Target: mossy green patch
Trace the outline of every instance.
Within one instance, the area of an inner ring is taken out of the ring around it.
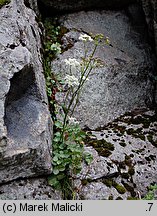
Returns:
[[[12,1],[10,0],[0,0],[0,8],[5,5],[10,3]]]
[[[126,190],[123,186],[119,184],[114,180],[110,178],[111,179],[105,179],[102,181],[106,186],[112,188],[110,187],[114,187],[118,192],[118,193],[123,194],[127,191]]]
[[[124,194],[126,191],[126,189],[121,185],[115,182],[116,183],[112,186],[119,192],[117,193]]]
[[[136,196],[136,192],[134,191],[134,187],[130,186],[130,185],[123,181],[122,182],[123,186],[125,187],[128,192],[130,192],[131,196],[131,197],[135,197]]]
[[[132,150],[132,152],[139,154],[143,152],[145,149],[143,147],[142,149]]]
[[[113,184],[113,180],[111,179],[105,179],[102,181],[106,186],[111,188]]]
[[[119,196],[119,197],[116,198],[116,200],[123,200],[123,198]]]
[[[111,143],[110,143],[103,139],[99,140],[88,138],[89,139],[85,140],[85,144],[86,143],[89,145],[94,147],[97,152],[98,150],[99,155],[104,156],[102,157],[107,157],[111,155],[113,150],[114,150],[114,145]]]
[[[108,200],[113,200],[113,196],[111,194],[108,198]]]
[[[128,135],[132,135],[136,133],[136,131],[132,128],[127,129],[126,131]]]
[[[100,147],[94,149],[100,154],[98,155],[100,155],[104,157],[108,157],[113,153],[107,149],[105,149],[102,147],[98,148]]]
[[[130,166],[128,172],[131,176],[135,174],[135,172],[134,167]]]
[[[133,136],[134,138],[138,138],[144,141],[145,141],[146,138],[145,137],[144,133],[142,132],[142,128],[135,129],[131,128],[130,128],[126,130],[127,134]]]
[[[119,161],[121,162],[117,162],[117,166],[118,165],[120,169],[126,169],[126,165],[125,161]]]
[[[133,197],[129,196],[131,197],[127,197],[127,200],[139,200],[139,198],[137,197]]]
[[[115,125],[115,127],[119,132],[119,133],[123,135],[125,133],[126,127],[127,126]]]
[[[139,138],[144,141],[145,141],[145,136],[143,134],[139,134],[138,133],[137,138]]]
[[[93,181],[90,179],[82,179],[81,182],[83,186],[85,186],[89,183]]]
[[[148,140],[153,146],[157,147],[157,140],[155,141],[154,141],[152,133],[151,135],[150,133],[147,137]]]
[[[121,177],[124,179],[129,179],[130,177],[131,176],[127,173],[121,173]]]

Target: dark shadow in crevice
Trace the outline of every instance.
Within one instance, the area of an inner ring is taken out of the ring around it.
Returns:
[[[29,1],[30,0],[24,0],[24,3],[27,8],[31,8]]]
[[[22,70],[14,74],[14,75],[10,80],[10,89],[6,97],[5,104],[5,113],[4,122],[7,128],[9,127],[7,119],[8,119],[7,112],[7,107],[11,105],[12,103],[13,102],[18,100],[23,97],[26,97],[27,94],[32,94],[30,93],[32,88],[36,88],[33,86],[36,86],[35,81],[35,76],[34,72],[33,67],[32,65],[26,65]]]
[[[24,95],[33,84],[35,84],[35,75],[33,69],[34,68],[30,65],[31,66],[25,66],[22,70],[17,73],[15,73],[13,77],[10,80],[10,89],[6,98],[5,104],[5,108],[6,107],[11,104],[12,101],[15,101],[19,99],[24,96]]]
[[[125,9],[128,5],[128,2],[125,3],[125,0],[122,5],[117,2],[116,4],[113,4],[113,2],[106,2],[106,4],[104,4],[104,1],[100,0],[97,1],[93,0],[89,3],[88,1],[81,5],[81,2],[79,5],[81,6],[78,6],[78,2],[77,0],[73,0],[71,4],[69,4],[64,1],[62,4],[64,8],[68,8],[70,9],[66,9],[62,10],[61,3],[58,6],[56,2],[56,6],[52,7],[50,6],[46,6],[42,1],[38,1],[38,7],[41,14],[43,18],[48,17],[60,16],[66,14],[68,14],[81,11],[87,11],[104,10],[121,10]],[[130,4],[131,3],[137,1],[135,0],[131,0]],[[67,6],[68,4],[68,7]]]

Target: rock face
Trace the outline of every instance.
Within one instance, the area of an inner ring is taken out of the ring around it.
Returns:
[[[101,131],[92,131],[90,137],[92,137],[85,142],[87,146],[85,150],[93,155],[93,162],[88,166],[84,163],[81,174],[77,176],[75,182],[76,186],[79,190],[78,196],[82,199],[98,200],[107,199],[129,199],[129,197],[140,199],[144,197],[147,192],[148,187],[156,183],[157,179],[156,173],[157,169],[156,154],[157,156],[157,116],[154,111],[146,110],[135,110],[123,116],[122,116],[106,126]],[[154,199],[157,199],[156,194]]]
[[[21,180],[15,181],[6,185],[2,185],[0,188],[0,200],[26,200],[24,199],[29,200],[61,200],[61,193],[54,191],[51,186],[47,186],[47,182],[46,180],[42,178],[37,178],[39,179],[33,179]]]
[[[153,47],[157,57],[157,1],[155,0],[142,0],[142,4],[145,15],[146,22],[147,22],[148,31],[150,39],[150,41]],[[157,74],[155,71],[155,75],[156,89],[157,89]],[[156,97],[155,99],[157,105],[157,90],[156,91]]]
[[[94,9],[99,8],[99,9],[106,8],[121,8],[126,6],[129,4],[137,2],[137,0],[112,0],[114,1],[106,0],[77,0],[79,1],[73,0],[39,0],[38,2],[50,9],[52,10],[63,11],[73,11],[84,10],[89,9],[87,10],[94,8]]]
[[[51,173],[51,150],[52,128],[52,124],[47,106],[47,98],[45,88],[45,83],[40,52],[41,45],[40,36],[40,30],[36,20],[36,14],[31,9],[26,7],[24,3],[26,1],[16,0],[12,0],[10,4],[3,6],[0,10],[0,183],[10,181],[21,177],[21,178]]]
[[[63,16],[60,20],[61,24],[68,29],[68,33],[66,33],[62,39],[64,47],[66,51],[59,56],[56,60],[52,62],[52,70],[57,74],[60,69],[60,62],[67,58],[75,58],[79,61],[83,55],[83,42],[79,41],[78,39],[81,32],[89,34],[94,34],[101,33],[109,37],[111,43],[109,47],[102,44],[98,48],[94,56],[97,57],[103,62],[104,66],[93,71],[90,76],[89,79],[85,85],[76,110],[74,115],[83,127],[87,127],[93,129],[104,126],[108,122],[127,112],[136,108],[150,106],[153,100],[153,88],[154,83],[150,80],[153,75],[153,64],[151,59],[150,48],[144,38],[144,32],[142,37],[137,31],[135,31],[128,17],[124,11],[114,12],[116,11],[110,11],[92,12],[81,12]],[[62,70],[62,78],[68,72],[63,65]],[[87,49],[91,52],[92,46],[90,42]],[[144,29],[142,22],[140,29]],[[57,96],[61,98],[63,96]]]

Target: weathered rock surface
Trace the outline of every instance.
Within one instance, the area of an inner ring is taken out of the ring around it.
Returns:
[[[55,10],[60,11],[71,11],[91,9],[95,9],[112,8],[120,8],[125,7],[130,4],[138,1],[134,0],[112,0],[114,1],[106,0],[77,0],[79,1],[73,0],[40,0],[37,2],[41,3],[40,2],[47,7],[47,9]]]
[[[102,126],[128,111],[141,107],[151,106],[153,99],[153,94],[154,84],[151,80],[153,73],[153,69],[154,67],[151,59],[150,48],[144,39],[144,34],[141,36],[134,28],[124,11],[117,12],[111,11],[102,11],[100,12],[81,12],[63,16],[60,20],[61,24],[69,30],[62,39],[64,47],[66,51],[59,56],[56,60],[52,62],[52,70],[57,73],[62,70],[62,74],[68,73],[62,63],[64,59],[71,58],[75,58],[79,61],[83,55],[83,42],[79,41],[78,39],[81,32],[85,32],[88,34],[92,33],[94,34],[101,33],[109,37],[111,43],[109,47],[102,44],[98,48],[94,56],[97,57],[103,62],[104,66],[96,69],[90,75],[89,80],[85,85],[76,110],[74,115],[81,124],[82,127],[87,127],[93,129]],[[91,53],[93,47],[90,42],[88,45],[88,49]],[[143,25],[141,22],[141,29],[143,29]],[[60,64],[62,64],[62,68],[60,69]],[[66,75],[62,75],[63,79]],[[57,96],[61,98],[63,96]]]
[[[79,191],[79,197],[82,199],[92,199],[90,200],[99,199],[127,199],[131,197],[141,199],[146,195],[149,186],[157,183],[157,178],[156,174],[157,170],[157,163],[156,159],[157,155],[157,116],[154,111],[135,110],[135,111],[122,116],[108,125],[100,131],[92,131],[89,140],[85,141],[87,145],[86,150],[93,155],[93,161],[89,166],[84,164],[81,174],[76,177],[75,184]],[[154,199],[157,199],[156,194]]]
[[[0,200],[26,200],[61,200],[61,193],[53,190],[52,187],[51,187],[47,185],[47,181],[43,178],[37,178],[39,179],[35,179],[19,180],[0,187]]]
[[[51,148],[52,128],[52,124],[47,106],[47,98],[45,88],[45,83],[40,52],[41,45],[40,36],[41,32],[37,23],[35,13],[24,5],[24,1],[12,0],[11,3],[5,6],[0,9],[0,183],[6,182],[21,177],[28,177],[51,173]]]
[[[146,20],[147,24],[148,32],[149,33],[150,41],[153,47],[157,57],[157,1],[155,0],[142,0],[142,4],[145,15]],[[155,74],[156,90],[157,88],[157,74],[156,70],[154,76]],[[156,96],[155,100],[157,104],[157,89],[156,91]]]

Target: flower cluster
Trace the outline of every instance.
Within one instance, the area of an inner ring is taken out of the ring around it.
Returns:
[[[51,50],[55,52],[55,54],[60,54],[61,52],[61,46],[57,41],[55,44],[54,42],[51,46]]]
[[[79,124],[79,120],[78,122],[77,119],[73,117],[68,117],[69,124]]]
[[[86,42],[88,41],[92,42],[94,40],[91,38],[92,37],[86,34],[82,34],[79,36],[79,40]]]
[[[66,75],[65,79],[65,83],[68,84],[69,88],[70,87],[78,86],[79,84],[79,82],[77,78],[73,75]]]
[[[65,59],[64,61],[66,65],[74,67],[79,67],[80,65],[80,63],[74,58],[68,58],[70,59]]]

